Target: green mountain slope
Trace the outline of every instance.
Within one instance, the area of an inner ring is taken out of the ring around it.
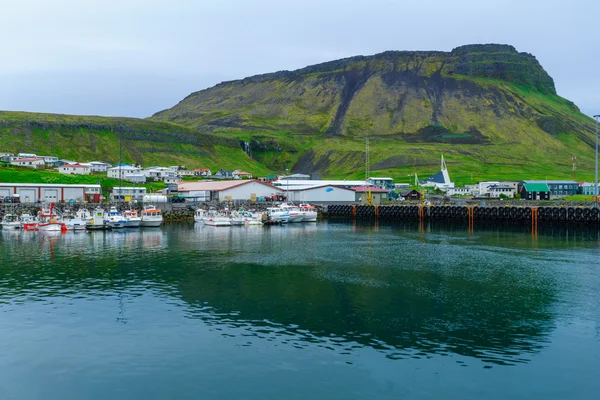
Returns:
[[[328,177],[364,177],[364,137],[371,138],[371,173],[404,179],[416,170],[421,175],[436,171],[441,152],[446,157],[451,174],[458,182],[494,178],[514,179],[551,177],[566,178],[571,176],[571,158],[577,155],[580,180],[592,178],[594,131],[593,119],[583,115],[574,104],[557,95],[552,79],[532,55],[518,52],[509,45],[470,45],[457,48],[450,52],[408,52],[392,51],[366,57],[361,56],[324,63],[293,71],[283,71],[222,83],[208,89],[193,93],[172,108],[156,113],[150,120],[177,123],[202,132],[237,138],[250,143],[253,157],[273,170],[290,169],[295,172],[319,172]]]
[[[246,169],[257,174],[267,173],[268,169],[248,156],[240,146],[239,140],[221,137],[195,131],[185,127],[171,123],[150,121],[141,119],[86,116],[78,116],[0,111],[0,152],[26,152],[41,155],[51,155],[83,162],[97,160],[117,163],[119,159],[119,138],[122,138],[123,162],[141,164],[145,166],[158,165],[184,165],[190,168],[210,168],[214,171],[220,168],[233,169]]]

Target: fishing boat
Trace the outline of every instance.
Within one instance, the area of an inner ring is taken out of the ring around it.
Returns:
[[[121,213],[116,207],[111,207],[105,216],[105,222],[113,228],[111,229],[120,229],[125,227],[126,221],[124,217]]]
[[[153,205],[146,205],[142,211],[141,216],[141,227],[158,227],[162,224],[163,220],[162,212]]]
[[[232,226],[231,218],[227,216],[222,213],[220,213],[213,209],[207,211],[205,210],[197,210],[195,214],[195,220],[204,224],[208,226]]]
[[[232,226],[242,226],[246,225],[246,221],[243,215],[238,211],[234,211],[230,213],[229,218]]]
[[[279,207],[288,212],[289,214],[288,222],[291,223],[297,223],[302,222],[304,217],[302,212],[299,209],[299,208],[291,204],[283,203],[279,206]]]
[[[269,220],[278,223],[282,223],[284,224],[289,222],[290,215],[288,211],[283,209],[284,208],[276,207],[270,207],[268,208],[267,209],[267,215]]]
[[[69,210],[65,210],[63,214],[62,219],[66,226],[68,230],[72,230],[76,231],[81,230],[85,230],[88,221],[81,217],[85,215],[79,211],[78,211],[77,215],[73,215]],[[86,213],[89,215],[89,212]],[[82,209],[86,211],[88,210]]]
[[[261,217],[259,214],[255,214],[249,211],[241,210],[237,212],[239,213],[239,214],[244,220],[245,225],[262,225]]]
[[[27,213],[25,213],[21,215],[20,219],[21,225],[24,230],[37,230],[38,219],[34,216]]]
[[[49,209],[43,208],[39,211],[38,216],[39,221],[36,227],[37,231],[52,232],[57,232],[66,231],[67,229],[66,225],[61,221],[59,217],[54,211],[54,203],[51,203]]]
[[[17,216],[18,215],[12,214],[5,214],[1,221],[0,222],[0,226],[4,229],[20,229],[22,226],[21,222]]]
[[[98,207],[92,213],[90,221],[86,223],[86,229],[91,231],[98,230],[109,230],[113,228],[105,222],[105,212],[102,208]]]
[[[138,216],[138,211],[131,209],[124,212],[124,216],[126,221],[125,226],[127,228],[133,228],[140,227],[142,222],[142,218]]]
[[[318,213],[316,207],[313,206],[307,203],[304,203],[299,205],[299,209],[303,214],[303,222],[315,222],[317,221]]]

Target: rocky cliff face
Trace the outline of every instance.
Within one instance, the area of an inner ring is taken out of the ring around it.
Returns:
[[[356,144],[365,137],[377,139],[400,152],[420,148],[425,144],[464,146],[460,150],[471,155],[487,153],[467,146],[504,146],[497,152],[506,154],[508,160],[519,151],[510,153],[505,150],[507,144],[524,148],[542,145],[549,151],[567,151],[566,147],[591,143],[592,121],[581,114],[575,105],[557,95],[553,81],[532,54],[519,52],[510,45],[485,44],[461,46],[449,52],[391,51],[371,56],[358,56],[319,64],[293,71],[282,71],[222,83],[208,89],[193,93],[172,108],[155,114],[152,120],[175,122],[201,131],[236,136],[246,141],[278,143],[281,149],[292,147],[294,151],[281,150],[281,156],[273,155],[275,145],[264,151],[253,151],[253,155],[275,169],[303,160],[302,167],[310,169],[319,164],[318,172],[334,172],[332,164],[339,164],[339,170],[356,168],[360,163],[355,151],[360,147]],[[328,158],[330,162],[319,162],[320,157]]]

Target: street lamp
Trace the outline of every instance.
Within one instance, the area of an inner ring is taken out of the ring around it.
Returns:
[[[596,120],[596,137],[595,158],[595,187],[594,191],[595,195],[594,202],[595,208],[598,208],[598,198],[599,194],[598,187],[599,184],[598,179],[598,119],[600,118],[600,114],[596,115],[593,116]]]

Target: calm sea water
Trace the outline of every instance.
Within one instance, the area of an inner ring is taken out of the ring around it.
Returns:
[[[157,229],[55,235],[25,232],[0,231],[0,399],[424,399],[435,398],[458,399],[597,399],[600,392],[600,258],[598,231],[550,228],[533,237],[527,230],[493,226],[470,233],[462,226],[354,225],[347,223],[320,223],[279,227],[217,228],[174,224]]]

